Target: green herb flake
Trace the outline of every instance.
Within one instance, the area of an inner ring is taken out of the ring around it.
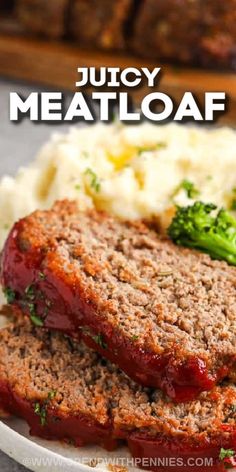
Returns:
[[[57,393],[57,391],[56,390],[52,390],[50,391],[49,391],[47,399],[44,402],[42,406],[38,401],[35,405],[34,410],[34,411],[36,415],[40,417],[41,426],[45,426],[45,425],[47,421],[47,408],[50,401],[54,399]]]
[[[227,449],[221,448],[219,456],[219,458],[222,462],[223,461],[226,459],[231,458],[235,456],[235,451],[231,449]]]
[[[80,184],[76,184],[75,186],[75,190],[76,190],[80,191],[81,189],[81,185]]]
[[[57,391],[56,390],[53,390],[49,391],[48,395],[48,399],[51,400],[53,400],[55,397],[57,393]]]
[[[28,307],[30,314],[30,318],[33,324],[38,327],[42,327],[44,324],[43,320],[38,316],[36,312],[35,305],[33,303],[29,303],[28,306]]]
[[[152,146],[143,146],[137,147],[138,156],[145,152],[152,152],[158,150],[165,149],[167,146],[167,144],[163,142],[160,142]]]
[[[200,193],[199,191],[192,182],[186,179],[184,179],[178,186],[175,190],[172,196],[173,197],[174,197],[178,194],[180,190],[184,190],[185,191],[188,198],[193,199],[197,197]]]
[[[133,341],[137,341],[139,338],[139,336],[137,335],[133,335],[131,339]]]
[[[33,324],[38,327],[43,327],[44,323],[42,319],[36,315],[31,315],[30,318]]]
[[[92,339],[103,349],[107,349],[107,344],[104,340],[102,334],[97,334],[99,335],[92,336]]]
[[[3,292],[6,298],[8,304],[10,304],[14,302],[16,298],[16,294],[14,290],[13,290],[9,287],[5,287],[4,289],[3,287]]]
[[[101,187],[101,183],[99,181],[98,177],[94,171],[90,168],[89,168],[85,171],[85,175],[86,175],[90,176],[91,179],[90,183],[92,189],[93,188],[97,193],[99,192]]]
[[[40,417],[40,420],[41,426],[45,426],[46,424],[46,418],[47,414],[45,406],[41,406],[40,403],[37,402],[35,405],[34,410],[35,414]]]

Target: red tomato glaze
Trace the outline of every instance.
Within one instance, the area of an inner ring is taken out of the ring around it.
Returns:
[[[48,406],[45,425],[41,424],[40,418],[35,412],[35,404],[31,403],[26,399],[20,397],[17,393],[10,389],[6,383],[0,382],[0,407],[7,412],[16,415],[25,419],[30,427],[31,435],[53,440],[57,439],[63,441],[72,443],[78,447],[92,444],[101,446],[110,451],[118,447],[121,442],[126,442],[134,459],[134,465],[138,467],[158,472],[219,472],[224,470],[224,466],[219,460],[219,454],[220,448],[231,449],[236,447],[236,432],[232,430],[229,433],[228,440],[216,439],[211,442],[203,439],[197,445],[189,441],[173,438],[168,438],[162,435],[151,438],[147,434],[128,431],[119,431],[114,428],[111,422],[102,425],[97,422],[91,417],[82,414],[68,415],[63,414],[54,408]]]
[[[150,386],[163,389],[175,401],[188,401],[196,398],[201,391],[212,389],[215,384],[227,374],[227,366],[213,378],[209,372],[205,361],[197,356],[192,356],[181,364],[176,365],[174,361],[174,355],[167,354],[159,355],[149,351],[144,351],[134,342],[121,336],[118,330],[110,325],[105,319],[98,318],[95,309],[89,300],[85,301],[86,297],[81,297],[78,288],[73,280],[73,276],[68,277],[62,268],[60,258],[51,252],[42,255],[40,251],[19,248],[18,239],[18,234],[21,230],[22,220],[13,229],[8,239],[2,256],[1,271],[1,279],[3,286],[11,288],[15,293],[15,301],[25,312],[29,312],[29,308],[34,302],[35,310],[43,320],[44,327],[61,331],[75,338],[82,337],[87,344],[115,363],[137,382],[145,386]],[[27,301],[26,288],[33,285],[35,298]],[[102,333],[102,343],[95,342],[96,337]]]

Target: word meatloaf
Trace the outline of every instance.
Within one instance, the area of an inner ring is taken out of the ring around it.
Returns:
[[[236,411],[236,388],[229,384],[222,387],[215,387],[212,392],[202,393],[198,400],[179,405],[166,398],[161,391],[141,387],[131,380],[115,366],[84,345],[62,335],[37,328],[27,319],[18,314],[18,318],[0,331],[0,405],[3,411],[23,417],[30,424],[31,434],[49,439],[60,439],[72,442],[77,446],[88,444],[97,444],[108,449],[114,449],[122,440],[127,443],[139,466],[165,472],[174,468],[168,468],[168,459],[177,461],[174,470],[199,470],[199,459],[201,459],[201,472],[224,470],[219,459],[223,451],[231,451],[231,456],[236,446],[236,431],[235,427]]]
[[[171,241],[161,239],[157,233],[141,222],[123,222],[103,213],[94,211],[80,212],[75,202],[62,201],[57,203],[50,211],[38,211],[16,223],[11,231],[2,254],[1,265],[1,279],[8,302],[16,304],[29,314],[33,323],[38,326],[61,331],[72,337],[80,337],[91,347],[116,364],[140,384],[160,388],[177,401],[186,401],[196,397],[202,391],[212,389],[217,382],[227,377],[235,379],[236,345],[236,301],[235,297],[236,279],[236,269],[223,262],[211,260],[208,255],[175,246]]]

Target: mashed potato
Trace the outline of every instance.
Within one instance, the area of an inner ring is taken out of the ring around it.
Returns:
[[[0,183],[0,245],[2,246],[9,229],[16,220],[38,208],[49,208],[55,200],[65,198],[76,199],[82,208],[94,207],[108,211],[123,218],[157,217],[165,227],[168,222],[168,217],[172,215],[175,204],[184,205],[191,203],[195,198],[229,208],[236,207],[236,132],[227,128],[210,130],[194,127],[171,125],[158,126],[149,124],[134,126],[124,126],[117,123],[107,126],[99,124],[80,129],[75,127],[66,135],[56,134],[41,150],[35,160],[27,168],[21,168],[15,178],[4,176]]]

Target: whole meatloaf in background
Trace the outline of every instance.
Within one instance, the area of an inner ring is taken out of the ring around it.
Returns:
[[[131,10],[133,4],[133,0],[77,0],[72,0],[70,11],[70,22],[69,29],[71,34],[80,44],[95,48],[110,49],[123,49],[125,45],[125,38],[126,26]]]
[[[123,441],[129,448],[133,456],[139,460],[144,459],[143,465],[157,472],[169,470],[190,472],[198,470],[202,472],[223,472],[225,466],[220,460],[221,448],[232,451],[236,449],[236,408],[236,387],[228,382],[223,386],[215,387],[212,392],[202,393],[198,400],[183,404],[175,404],[159,390],[143,388],[132,381],[114,365],[102,358],[93,350],[58,333],[51,333],[36,327],[19,313],[18,319],[0,330],[0,408],[7,412],[22,417],[28,422],[32,435],[52,439],[64,440],[78,446],[89,444],[99,445],[109,450],[114,449]],[[196,460],[201,466],[192,467]],[[171,460],[172,467],[164,466]],[[161,463],[154,466],[158,457]]]
[[[63,201],[58,203],[49,211],[38,211],[16,223],[9,236],[3,251],[1,266],[1,279],[8,301],[19,305],[37,326],[59,330],[75,338],[81,337],[90,346],[115,363],[140,384],[161,388],[178,402],[193,399],[202,391],[212,389],[216,383],[227,377],[235,380],[236,352],[236,321],[236,268],[228,266],[225,262],[211,260],[208,255],[174,245],[171,241],[162,239],[153,231],[141,222],[124,222],[103,213],[94,211],[80,212],[76,203]]]
[[[220,0],[142,0],[141,7],[139,13],[135,21],[134,36],[132,40],[132,45],[135,52],[141,55],[155,59],[161,59],[175,63],[180,63],[219,67],[236,67],[236,0],[228,0],[224,2]]]
[[[16,9],[18,18],[27,33],[32,33],[34,34],[52,38],[58,38],[63,36],[66,30],[66,25],[68,10],[69,0],[17,0]]]

